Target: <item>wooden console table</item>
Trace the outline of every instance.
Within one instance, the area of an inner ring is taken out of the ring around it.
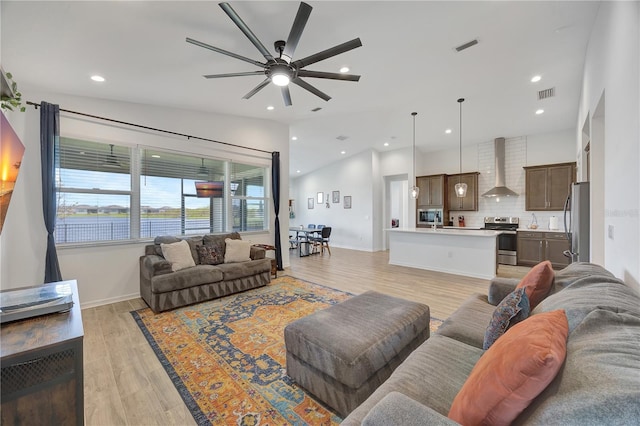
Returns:
[[[83,328],[76,280],[64,282],[70,284],[73,290],[73,308],[68,312],[50,314],[4,324],[0,327],[2,344],[0,349],[1,389],[1,425],[29,424],[84,425],[83,370]],[[50,283],[44,285],[55,285],[61,283]]]

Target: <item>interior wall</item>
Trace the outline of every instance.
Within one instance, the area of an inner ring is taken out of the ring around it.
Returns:
[[[581,131],[583,122],[595,112],[602,97],[606,92],[606,122],[604,128],[604,142],[602,160],[604,175],[604,202],[600,205],[592,204],[592,232],[601,232],[608,236],[604,240],[604,266],[631,286],[640,289],[640,247],[637,242],[640,231],[640,192],[628,189],[640,186],[640,172],[638,166],[640,134],[640,96],[634,95],[639,93],[640,57],[640,2],[601,2],[595,24],[588,44],[585,62],[581,97],[577,119],[577,132]],[[599,159],[593,150],[591,156],[592,171],[596,172]],[[582,149],[579,143],[575,149]],[[610,228],[612,237],[608,237]],[[592,141],[592,149],[596,148]]]
[[[331,246],[366,251],[374,251],[373,224],[373,177],[374,164],[372,151],[366,151],[355,155],[318,170],[296,178],[292,181],[292,196],[296,201],[296,218],[291,221],[292,226],[306,226],[311,223],[332,226]],[[328,209],[325,204],[318,206],[315,201],[317,192],[331,193],[336,190],[340,192],[340,203],[331,203]],[[352,204],[350,209],[344,209],[344,196],[352,196]],[[308,202],[310,198],[314,200],[312,209],[308,209]]]
[[[270,121],[112,101],[77,97],[61,94],[23,91],[23,98],[36,101],[44,100],[51,103],[59,104],[61,108],[223,141],[281,153],[281,187],[288,188],[289,149],[288,126]],[[29,108],[21,119],[27,121],[16,129],[26,148],[24,166],[16,186],[15,203],[8,214],[1,240],[2,289],[42,283],[44,275],[44,256],[46,249],[46,232],[43,225],[40,174],[39,111]],[[136,297],[139,293],[139,276],[138,257],[143,254],[145,241],[136,243],[58,247],[58,255],[63,279],[77,279],[82,308]],[[133,130],[117,125],[106,125],[61,112],[60,135],[130,145],[137,144],[243,161],[270,166],[272,155],[230,148],[211,143],[166,136],[138,130]],[[288,237],[287,196],[284,192],[280,203],[281,241],[286,249]],[[244,237],[258,243],[273,244],[275,237],[273,229],[268,232],[256,233]],[[289,265],[289,252],[283,250],[283,265]],[[270,217],[273,224],[274,207],[272,201],[269,206]]]

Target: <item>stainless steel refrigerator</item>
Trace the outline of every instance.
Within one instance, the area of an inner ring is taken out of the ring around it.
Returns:
[[[590,187],[589,182],[578,182],[572,184],[570,193],[565,203],[564,212],[564,219],[565,229],[571,248],[563,253],[571,259],[571,263],[578,262],[590,262],[590,256],[589,250],[590,242],[590,208],[589,195]]]

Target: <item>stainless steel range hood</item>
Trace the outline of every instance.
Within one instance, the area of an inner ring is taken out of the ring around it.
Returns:
[[[495,169],[495,187],[481,195],[484,197],[504,197],[517,196],[519,195],[505,186],[505,138],[496,138],[494,141]]]

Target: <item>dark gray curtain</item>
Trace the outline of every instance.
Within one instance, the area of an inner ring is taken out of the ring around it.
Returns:
[[[59,141],[59,106],[42,101],[40,111],[41,155],[42,187],[43,213],[45,226],[47,230],[47,249],[45,263],[45,270],[44,283],[54,282],[62,280],[62,276],[60,271],[54,238],[54,234],[56,215],[55,163],[55,157]]]
[[[274,203],[275,217],[275,241],[274,245],[276,249],[276,253],[277,270],[283,270],[282,261],[280,230],[279,216],[280,196],[280,152],[272,152],[272,190]]]

